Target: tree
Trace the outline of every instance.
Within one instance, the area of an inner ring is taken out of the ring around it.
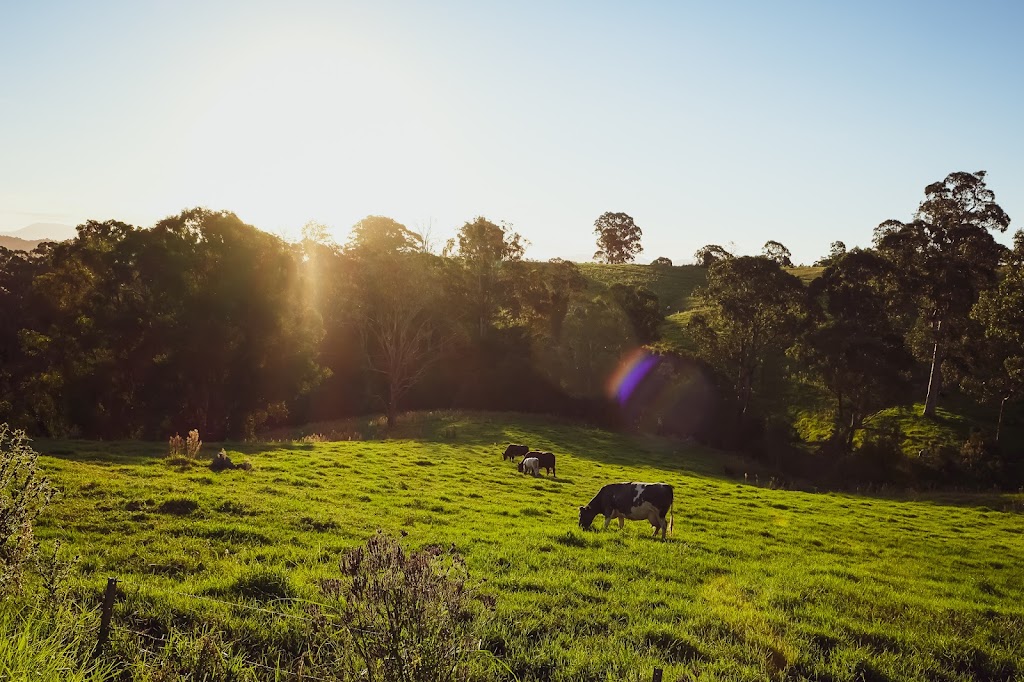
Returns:
[[[864,417],[876,409],[897,402],[913,360],[893,322],[884,285],[888,264],[874,252],[855,250],[839,256],[808,288],[810,323],[796,346],[796,356],[813,379],[829,392],[835,404],[832,441],[848,452],[852,446],[855,430],[860,428]]]
[[[840,241],[833,241],[830,246],[830,250],[828,255],[814,262],[814,267],[826,267],[832,264],[848,251],[844,242]]]
[[[658,298],[651,290],[643,286],[633,286],[622,283],[614,283],[609,290],[609,295],[630,321],[638,344],[648,344],[658,339],[659,329],[664,318]]]
[[[763,248],[762,255],[767,258],[776,262],[782,267],[793,267],[790,250],[778,241],[770,240],[765,243]]]
[[[586,288],[587,280],[575,263],[554,257],[546,264],[535,264],[523,272],[517,287],[515,316],[529,326],[533,326],[540,333],[545,333],[555,342],[560,338],[563,323],[569,307],[570,300]]]
[[[456,238],[449,240],[444,252],[445,257],[454,257],[462,266],[462,284],[477,323],[478,339],[484,337],[488,325],[495,317],[499,308],[511,291],[510,287],[506,287],[506,264],[521,261],[527,242],[517,233],[513,232],[510,225],[498,226],[481,216],[461,227]]]
[[[875,230],[874,242],[878,250],[892,262],[899,285],[916,297],[919,319],[930,328],[931,366],[923,415],[934,416],[938,397],[942,387],[942,364],[946,360],[952,325],[966,319],[980,292],[995,282],[999,263],[1005,250],[992,236],[992,232],[1005,232],[1011,219],[996,202],[994,193],[986,187],[984,170],[976,173],[955,172],[925,188],[925,196],[913,220],[907,223],[891,220],[882,223]]]
[[[737,409],[737,419],[741,420],[747,412],[763,378],[765,368],[782,359],[786,350],[794,341],[804,314],[804,287],[799,279],[781,269],[777,263],[763,256],[733,258],[719,261],[709,269],[707,283],[694,293],[702,307],[689,319],[688,328],[696,343],[698,356],[720,372],[728,381]]]
[[[1000,439],[1006,402],[1024,394],[1024,230],[1015,233],[1014,248],[1010,255],[1004,276],[997,286],[981,293],[971,312],[971,318],[983,325],[984,341],[976,356],[979,360],[975,365],[973,393],[984,399],[998,399],[1000,405],[996,435],[996,442]]]
[[[391,218],[380,216],[369,216],[354,224],[346,247],[350,250],[366,254],[404,254],[417,252],[423,250],[423,238]]]
[[[439,359],[448,338],[442,318],[436,306],[440,289],[432,259],[426,255],[381,256],[359,264],[358,323],[365,355],[369,369],[383,376],[386,390],[379,398],[384,405],[388,426],[393,426],[399,413],[402,400],[419,381],[430,366]]]
[[[673,264],[669,258],[665,257],[658,257],[653,260],[650,265],[654,267],[671,267]]]
[[[707,268],[722,260],[733,258],[733,254],[725,250],[722,246],[715,244],[709,244],[695,252],[694,257],[698,266]]]
[[[642,249],[640,242],[642,234],[641,229],[628,214],[605,212],[595,222],[595,231],[598,249],[594,255],[594,259],[600,262],[612,264],[619,264],[631,262]]]

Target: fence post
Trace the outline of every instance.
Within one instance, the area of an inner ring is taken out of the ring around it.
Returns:
[[[662,682],[663,670],[660,668],[654,668],[652,682]]]
[[[93,653],[94,658],[99,655],[104,645],[108,640],[113,607],[117,584],[117,578],[108,578],[102,604],[100,628],[96,647]]]

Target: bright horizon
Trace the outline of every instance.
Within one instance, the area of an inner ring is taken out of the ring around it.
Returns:
[[[326,224],[343,243],[352,224],[370,214],[387,215],[418,231],[429,227],[438,245],[476,215],[508,222],[530,242],[526,258],[591,260],[595,247],[592,222],[604,211],[626,211],[643,230],[641,263],[662,255],[684,264],[700,246],[713,242],[752,255],[770,238],[788,246],[797,262],[812,263],[837,239],[851,246],[869,246],[873,228],[886,218],[910,219],[927,185],[955,171],[988,170],[988,185],[1015,223],[1001,241],[1024,224],[1024,88],[1022,83],[1024,11],[1015,3],[979,3],[975,9],[952,3],[785,4],[577,3],[484,7],[481,3],[297,3],[287,11],[253,3],[159,5],[53,2],[0,7],[0,231],[14,231],[31,223],[118,219],[144,227],[193,205],[233,211],[248,223],[293,239],[311,219]]]

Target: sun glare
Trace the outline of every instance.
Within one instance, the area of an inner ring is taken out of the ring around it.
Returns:
[[[400,211],[402,202],[416,196],[422,188],[425,164],[437,169],[445,156],[438,143],[437,125],[432,125],[414,80],[383,63],[327,46],[292,46],[263,52],[219,78],[213,99],[198,106],[182,168],[180,195],[185,205],[199,203],[215,208],[228,208],[261,228],[288,233],[296,232],[308,219],[317,218],[344,232],[359,215],[381,206]],[[348,224],[337,225],[351,207]]]

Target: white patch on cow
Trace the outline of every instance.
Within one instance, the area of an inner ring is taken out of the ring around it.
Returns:
[[[640,499],[648,484],[638,483],[634,485],[633,507],[637,507],[641,504]]]
[[[531,457],[523,460],[521,464],[523,474],[524,473],[529,473],[535,477],[539,475],[539,460],[535,457]]]
[[[650,501],[645,501],[638,505],[634,505],[625,517],[631,520],[648,520],[660,518],[658,510]],[[637,501],[634,498],[634,503]]]

